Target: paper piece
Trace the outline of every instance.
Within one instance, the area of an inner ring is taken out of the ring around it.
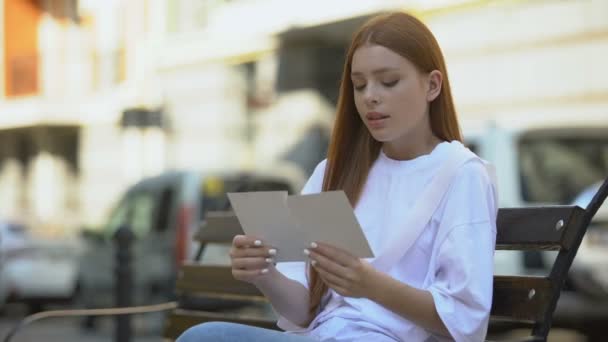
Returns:
[[[373,257],[373,253],[363,232],[357,220],[353,210],[344,192],[342,191],[332,191],[316,194],[305,195],[299,196],[291,196],[287,198],[287,205],[290,210],[290,218],[299,225],[299,229],[309,232],[307,246],[313,241],[318,241],[330,244],[348,251],[352,254],[361,258],[368,258]]]
[[[360,258],[369,258],[374,256],[365,236],[343,191],[333,191],[316,194],[287,196],[287,192],[258,192],[228,193],[229,199],[245,234],[261,238],[266,244],[276,247],[278,251],[276,261],[306,261],[307,257],[303,253],[304,248],[308,248],[313,241],[324,242],[343,249]]]

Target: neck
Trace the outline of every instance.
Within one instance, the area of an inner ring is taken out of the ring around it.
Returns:
[[[396,160],[410,160],[423,155],[430,154],[433,150],[442,140],[437,137],[428,129],[428,134],[424,134],[423,136],[412,136],[407,139],[399,139],[398,141],[384,142],[382,148],[385,155],[390,158]]]

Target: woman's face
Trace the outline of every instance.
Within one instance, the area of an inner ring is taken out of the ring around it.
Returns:
[[[438,96],[441,86],[441,75],[438,70],[427,74],[422,73],[407,59],[387,48],[379,45],[367,44],[357,49],[353,56],[351,68],[351,78],[353,86],[355,104],[361,118],[374,138],[382,143],[409,144],[419,138],[425,139],[432,134],[428,114],[428,103]]]

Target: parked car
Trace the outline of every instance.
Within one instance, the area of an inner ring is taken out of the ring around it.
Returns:
[[[482,126],[464,128],[465,143],[480,156],[494,164],[496,168],[500,207],[514,207],[548,205],[569,205],[575,203],[585,208],[599,185],[608,175],[608,122],[590,123],[579,117],[567,120],[529,121],[494,121]],[[608,203],[605,203],[593,220],[574,260],[553,318],[554,325],[577,330],[594,339],[608,317],[608,295],[606,283],[608,268],[608,245],[606,237]],[[495,251],[495,273],[506,275],[547,275],[558,252],[504,251]]]
[[[465,143],[475,152],[483,158],[493,163],[496,167],[500,207],[514,207],[553,204],[572,204],[578,196],[589,187],[603,180],[608,174],[608,122],[598,125],[555,120],[550,122],[519,121],[515,123],[494,121],[475,129],[464,127]],[[506,274],[519,274],[544,272],[552,254],[522,253],[507,251],[498,251],[495,256],[497,273]]]
[[[13,251],[22,248],[26,244],[25,229],[23,225],[5,221],[0,221],[0,307],[2,307],[9,297],[11,293],[11,286],[8,281],[8,275],[5,273],[7,260]]]
[[[0,223],[0,230],[1,239],[0,256],[1,263],[0,272],[0,306],[7,302],[21,302],[29,305],[31,311],[38,311],[46,304],[54,302],[67,302],[72,300],[77,291],[77,272],[78,246],[76,242],[67,240],[58,241],[42,239],[30,236],[27,230],[23,225],[12,223]]]
[[[290,194],[301,189],[305,180],[303,176],[296,172],[290,174],[266,172],[238,172],[215,174],[204,174],[194,171],[166,172],[156,177],[147,178],[128,188],[108,217],[106,224],[97,232],[88,231],[84,235],[87,242],[84,254],[80,261],[79,277],[81,288],[81,305],[90,308],[114,306],[113,294],[115,255],[115,247],[112,242],[112,237],[121,226],[128,226],[133,231],[135,238],[132,248],[133,253],[134,293],[133,304],[149,304],[161,302],[174,297],[174,283],[179,265],[185,260],[193,258],[197,245],[192,238],[208,211],[228,210],[230,206],[226,192],[287,190]],[[206,250],[210,262],[224,263],[229,259],[225,250],[212,248]],[[91,326],[92,322],[88,321],[87,326]]]

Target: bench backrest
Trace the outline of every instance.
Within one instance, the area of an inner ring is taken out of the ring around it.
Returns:
[[[208,243],[230,244],[234,236],[242,233],[241,227],[234,213],[229,211],[223,212],[208,212],[199,230],[193,238],[200,243],[196,259],[191,263],[187,263],[182,266],[176,284],[176,290],[178,294],[183,292],[192,293],[197,293],[202,296],[208,296],[216,298],[233,299],[253,299],[266,300],[256,287],[248,283],[235,280],[232,275],[230,267],[219,265],[206,265],[196,262],[200,259]]]
[[[201,243],[195,259],[181,266],[176,283],[176,291],[178,303],[178,308],[171,313],[165,324],[164,338],[174,339],[190,327],[197,324],[213,321],[224,321],[260,327],[270,329],[276,329],[276,316],[267,300],[256,287],[248,283],[238,281],[233,278],[230,266],[226,265],[209,265],[199,262],[203,252],[209,243],[225,244],[227,248],[236,234],[243,234],[240,225],[232,212],[208,212],[206,218],[194,239]]]
[[[528,323],[532,325],[532,338],[545,341],[551,327],[553,315],[570,267],[588,227],[593,217],[608,195],[608,179],[606,179],[586,209],[575,206],[553,206],[518,208],[501,208],[498,213],[496,250],[555,250],[559,252],[547,276],[495,276],[491,315],[493,320]]]
[[[532,324],[532,339],[545,341],[552,324],[552,316],[571,265],[591,220],[608,195],[608,179],[606,179],[586,209],[575,206],[551,206],[498,209],[496,250],[555,250],[559,252],[548,276],[507,276],[495,275],[491,316],[492,320]],[[185,265],[177,285],[177,291],[185,290],[238,298],[242,296],[255,296],[264,301],[262,294],[252,285],[234,280],[228,267],[205,266],[199,265],[190,267]],[[200,256],[207,242],[229,243],[235,235],[242,234],[242,228],[233,212],[207,212],[206,220],[195,238],[201,243]]]

